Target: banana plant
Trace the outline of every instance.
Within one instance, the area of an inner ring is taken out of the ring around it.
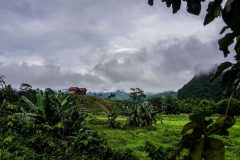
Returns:
[[[44,91],[46,92],[38,91],[36,95],[37,102],[35,103],[34,103],[30,100],[24,96],[22,96],[22,100],[27,104],[30,109],[26,111],[23,107],[21,108],[22,112],[23,113],[16,113],[17,116],[22,119],[35,121],[37,124],[41,124],[45,129],[50,130],[54,130],[58,136],[64,137],[66,135],[72,134],[73,132],[78,130],[83,125],[85,117],[87,116],[86,112],[84,111],[80,105],[77,100],[70,96],[52,92]]]
[[[61,98],[57,98],[54,93],[44,92],[43,92],[39,90],[36,95],[36,103],[33,102],[26,97],[24,96],[21,97],[21,100],[27,104],[28,108],[28,109],[21,107],[21,109],[22,113],[17,113],[18,117],[30,119],[36,120],[35,121],[40,123],[42,122],[46,122],[50,125],[52,125],[60,120],[61,117],[60,114],[62,112],[62,108],[66,108],[67,103],[69,98],[68,96],[61,100],[59,99]]]
[[[148,102],[144,102],[140,104],[135,104],[132,106],[131,107],[130,111],[128,115],[129,116],[128,121],[128,125],[131,126],[138,126],[140,127],[149,126],[156,122],[156,118],[155,118],[157,113],[154,109],[154,107]]]
[[[36,97],[37,101],[35,105],[31,100],[30,101],[27,97],[23,96],[21,98],[28,106],[31,109],[27,112],[23,107],[21,109],[24,115],[29,117],[33,117],[36,121],[43,122],[43,121],[48,122],[50,121],[51,117],[50,113],[52,112],[53,108],[50,103],[49,98],[47,94],[40,91],[38,91],[36,95]],[[20,114],[18,113],[18,115],[22,115]]]
[[[106,123],[109,127],[114,129],[119,128],[121,127],[119,122],[116,121],[117,115],[118,117],[118,112],[104,112],[102,113],[108,117],[108,119]]]

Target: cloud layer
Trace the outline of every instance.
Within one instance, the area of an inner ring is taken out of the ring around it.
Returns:
[[[212,65],[221,62],[223,56],[218,52],[216,39],[218,34],[219,26],[219,22],[203,28],[201,16],[197,17],[188,14],[182,9],[179,14],[173,16],[170,9],[159,3],[154,7],[149,7],[144,1],[140,2],[137,0],[121,0],[123,1],[111,0],[102,1],[94,0],[83,1],[73,0],[55,0],[51,1],[45,0],[0,1],[0,74],[4,74],[8,83],[10,83],[17,87],[22,83],[28,83],[36,87],[44,88],[49,87],[57,89],[66,88],[70,86],[77,86],[86,87],[90,90],[96,90],[107,89],[111,90],[120,89],[128,90],[132,87],[140,87],[147,91],[151,91],[155,92],[167,90],[176,90],[192,78],[195,72],[199,70],[206,69]]]

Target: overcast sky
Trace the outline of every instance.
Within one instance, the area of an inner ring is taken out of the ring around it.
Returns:
[[[90,91],[96,91],[104,89],[112,90],[121,89],[128,91],[132,87],[138,87],[149,92],[159,92],[169,90],[176,90],[180,88],[192,78],[195,73],[209,68],[213,65],[223,61],[224,59],[222,53],[218,51],[217,41],[221,24],[221,21],[217,21],[205,27],[203,25],[203,16],[194,16],[186,13],[184,6],[178,14],[173,15],[170,9],[160,2],[153,7],[147,5],[147,0],[56,0],[2,0],[0,3],[0,74],[6,75],[6,81],[18,89],[21,83],[29,83],[35,88],[43,88],[50,87],[56,89],[67,88],[71,86],[85,87]]]

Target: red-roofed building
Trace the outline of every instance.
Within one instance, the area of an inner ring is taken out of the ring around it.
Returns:
[[[74,95],[86,95],[87,89],[85,88],[71,87],[70,87],[68,91],[69,91],[69,94]]]

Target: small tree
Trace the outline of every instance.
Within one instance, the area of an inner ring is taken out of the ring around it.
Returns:
[[[144,100],[145,97],[146,99],[146,94],[145,96],[144,91],[139,88],[131,88],[130,91],[131,89],[130,95],[129,95],[132,101],[133,100],[135,102],[140,102]]]

